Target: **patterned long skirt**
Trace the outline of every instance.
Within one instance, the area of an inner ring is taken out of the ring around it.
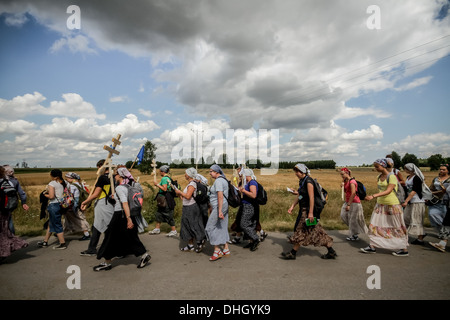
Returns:
[[[301,216],[299,222],[293,235],[289,239],[290,243],[294,244],[298,244],[302,246],[306,246],[310,245],[319,246],[332,247],[333,240],[326,232],[319,222],[314,226],[306,226],[307,208],[301,208],[299,214]]]
[[[406,249],[408,245],[408,236],[406,227],[403,216],[403,209],[401,205],[385,205],[377,203],[373,210],[369,227],[369,234],[370,244],[375,247],[394,250],[402,249]]]

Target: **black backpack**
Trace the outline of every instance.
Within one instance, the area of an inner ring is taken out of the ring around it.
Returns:
[[[364,200],[367,194],[366,188],[363,183],[359,181],[354,178],[350,179],[351,180],[355,180],[357,184],[357,188],[356,193],[360,200]]]
[[[10,212],[14,210],[18,207],[18,200],[19,202],[17,191],[9,182],[7,179],[2,179],[0,182],[0,209],[3,214],[8,214],[8,212]]]
[[[231,207],[236,208],[240,206],[241,204],[241,198],[235,187],[232,185],[230,181],[222,176],[218,176],[226,180],[228,184],[228,197],[225,197],[225,194],[224,196],[227,200],[228,203]]]
[[[197,186],[196,197],[195,195],[194,200],[199,204],[203,204],[208,202],[209,198],[208,194],[208,190],[206,186],[203,183],[195,181]]]
[[[258,186],[258,190],[256,198],[256,203],[260,205],[265,205],[267,202],[268,197],[267,196],[267,192],[266,192],[261,184],[257,182]]]

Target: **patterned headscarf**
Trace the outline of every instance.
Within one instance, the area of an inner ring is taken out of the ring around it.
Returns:
[[[14,169],[9,165],[5,165],[3,166],[5,170],[5,174],[7,177],[11,177],[14,178]]]
[[[388,166],[388,164],[385,158],[382,158],[375,160],[374,164],[375,163],[376,163],[380,165],[385,168],[389,167]]]
[[[74,179],[79,180],[82,178],[77,174],[72,172],[69,172],[65,174],[65,177]]]
[[[295,169],[296,168],[302,173],[307,174],[305,175],[310,175],[310,171],[306,165],[299,163],[295,165]]]
[[[129,184],[130,181],[134,181],[134,179],[130,172],[129,172],[127,168],[123,167],[121,167],[117,169],[117,174],[118,174],[124,179],[122,183],[123,184]]]

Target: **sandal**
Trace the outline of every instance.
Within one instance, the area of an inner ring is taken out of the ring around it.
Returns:
[[[189,245],[189,243],[186,247],[182,248],[180,248],[181,251],[186,252],[190,252],[194,251],[194,247],[193,245]]]
[[[202,252],[204,246],[203,243],[199,243],[195,249],[195,252],[198,253]]]
[[[231,254],[230,250],[228,249],[224,249],[222,252],[224,257],[229,257]]]
[[[221,258],[223,255],[222,251],[220,249],[217,251],[215,250],[213,254],[209,259],[211,261],[215,261]]]

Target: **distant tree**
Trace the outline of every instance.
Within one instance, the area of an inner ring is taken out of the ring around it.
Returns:
[[[130,161],[132,160],[128,161],[127,161],[125,165],[128,169],[130,169],[134,162],[135,161]]]
[[[145,149],[143,159],[140,165],[136,166],[140,171],[141,172],[145,174],[149,174],[151,173],[153,169],[151,165],[153,160],[156,156],[155,152],[157,148],[151,141],[147,140],[144,146]]]
[[[427,159],[427,163],[431,170],[439,170],[440,164],[444,163],[445,162],[444,159],[441,154],[434,154]]]
[[[406,153],[401,160],[403,165],[406,165],[408,163],[412,163],[416,165],[417,166],[419,166],[419,161],[417,157],[413,154]]]

